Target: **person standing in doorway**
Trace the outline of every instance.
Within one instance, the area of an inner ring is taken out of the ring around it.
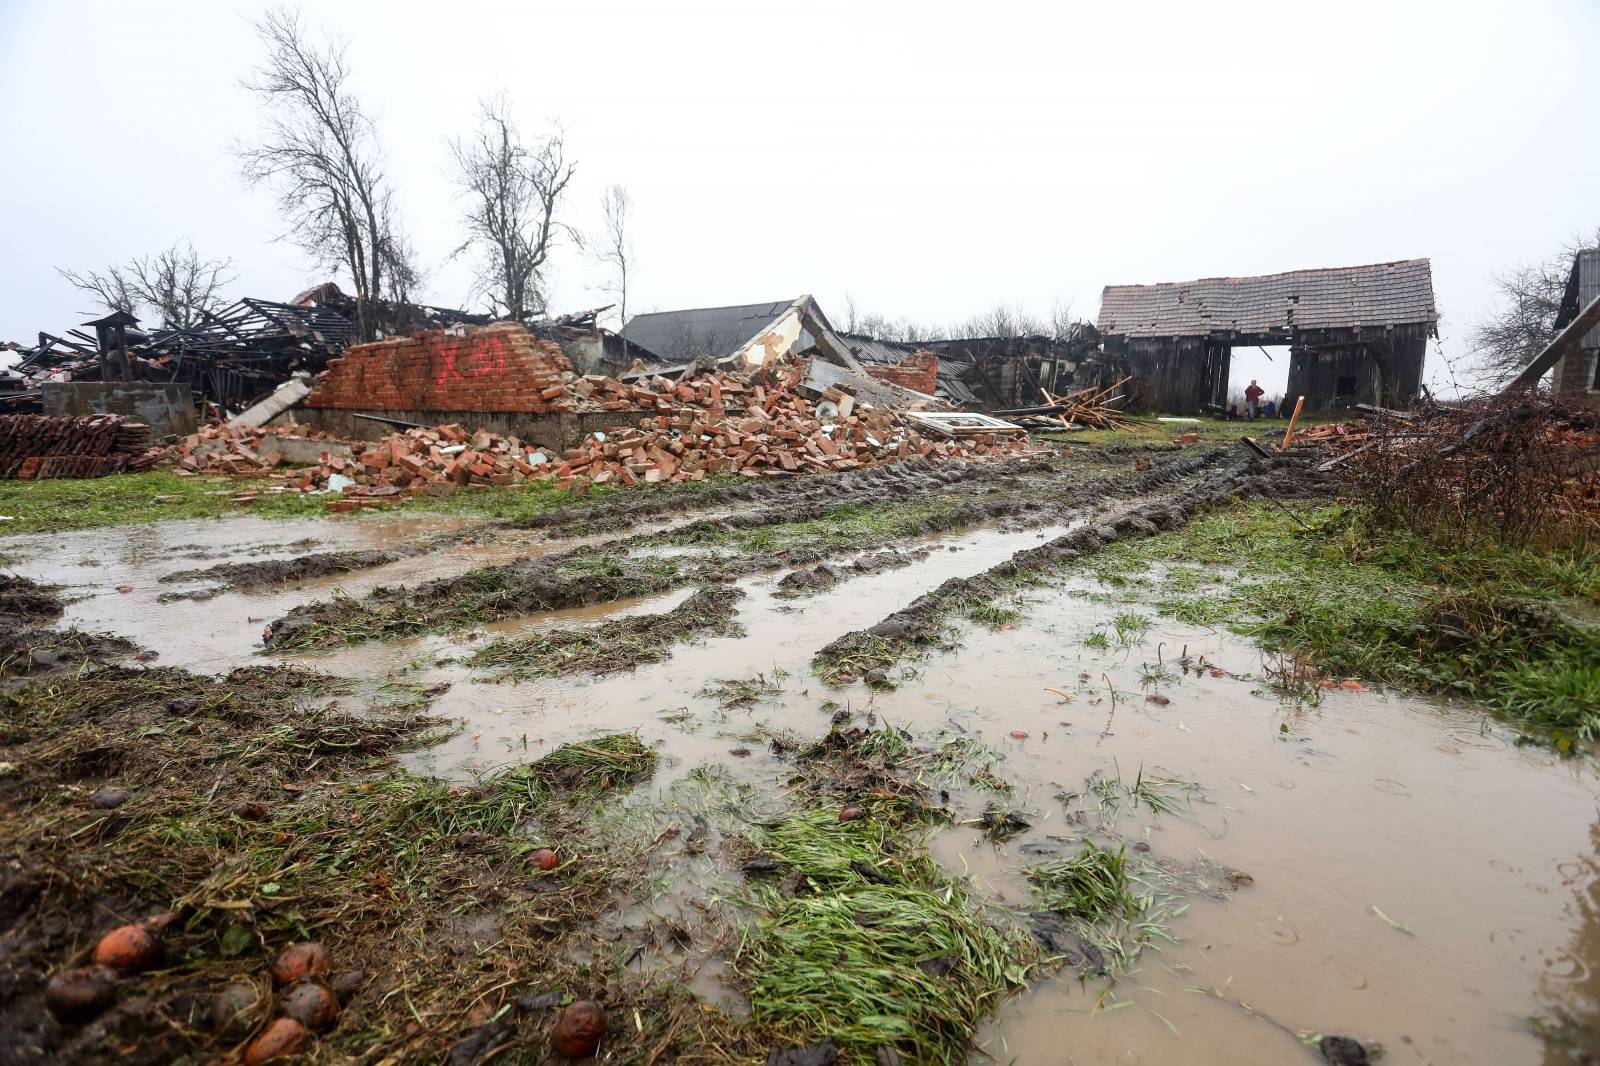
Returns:
[[[1264,390],[1258,384],[1256,379],[1252,379],[1250,385],[1245,391],[1246,406],[1249,420],[1256,420],[1259,416],[1261,398],[1264,394]]]

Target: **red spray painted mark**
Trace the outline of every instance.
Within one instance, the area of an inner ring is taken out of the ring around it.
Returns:
[[[449,352],[444,354],[442,365],[436,381],[436,387],[443,387],[447,382],[498,375],[507,372],[509,365],[506,356],[504,339],[500,337],[479,338],[474,349],[462,356],[462,366],[457,366],[457,353]]]

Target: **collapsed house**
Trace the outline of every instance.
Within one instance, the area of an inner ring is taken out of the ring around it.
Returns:
[[[1557,398],[1567,400],[1593,398],[1600,393],[1600,326],[1596,326],[1581,339],[1575,347],[1556,363],[1552,391]],[[1558,333],[1577,318],[1580,311],[1600,296],[1600,247],[1581,250],[1575,255],[1562,300],[1552,328]]]
[[[1289,396],[1305,396],[1307,410],[1324,411],[1364,403],[1396,408],[1409,405],[1418,395],[1428,339],[1437,335],[1437,312],[1427,258],[1340,268],[1303,270],[1255,277],[1223,277],[1147,285],[1110,285],[1104,289],[1097,323],[1107,355],[1124,361],[1133,378],[1128,397],[1137,408],[1178,413],[1195,413],[1226,405],[1232,348],[1243,346],[1290,345]]]
[[[966,408],[993,411],[1053,401],[1048,391],[1063,392],[1116,381],[1120,367],[1100,352],[1098,332],[1089,323],[1076,323],[1069,337],[1027,336],[896,341],[835,330],[811,296],[796,299],[641,314],[628,321],[622,335],[676,369],[696,359],[709,359],[724,365],[740,361],[758,363],[779,351],[818,356],[826,362]]]

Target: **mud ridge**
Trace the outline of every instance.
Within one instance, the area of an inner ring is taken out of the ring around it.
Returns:
[[[1166,461],[1134,475],[1118,474],[1083,480],[1067,480],[1058,476],[1054,484],[1032,485],[1013,474],[981,479],[980,484],[954,483],[960,494],[947,510],[924,517],[912,534],[929,534],[1000,520],[1013,520],[1014,526],[1044,525],[1095,501],[1140,494],[1223,461],[1226,451],[1213,451]],[[902,478],[850,492],[833,493],[804,500],[789,500],[769,508],[691,522],[648,539],[653,542],[689,542],[723,533],[819,519],[842,506],[867,506],[903,502],[924,495],[932,497],[953,483],[917,478]]]
[[[1008,559],[973,577],[950,579],[870,627],[845,634],[822,648],[813,658],[813,669],[825,676],[847,677],[858,671],[879,671],[919,648],[949,644],[945,615],[961,604],[1005,594],[1023,582],[1120,540],[1143,538],[1181,527],[1201,512],[1256,491],[1276,496],[1310,491],[1333,482],[1292,467],[1240,461],[1222,473],[1175,494],[1147,502],[1097,524],[1083,526],[1039,546],[1018,551]]]
[[[884,493],[956,485],[975,480],[989,481],[1005,477],[1049,477],[1069,469],[1053,457],[1025,459],[935,462],[921,458],[838,474],[741,482],[702,491],[689,498],[682,493],[656,492],[609,499],[589,506],[548,512],[509,522],[510,527],[550,529],[577,526],[593,531],[611,531],[630,527],[665,513],[707,509],[733,503],[760,503],[782,500],[787,504],[832,500],[836,505],[862,498],[898,498]]]
[[[161,583],[178,583],[194,581],[213,581],[213,587],[193,592],[165,593],[159,598],[163,601],[178,599],[205,599],[229,590],[251,590],[375,567],[423,553],[425,549],[417,547],[397,550],[352,550],[315,553],[290,559],[224,563],[205,568],[180,571],[163,576]]]
[[[760,573],[805,566],[855,550],[851,546],[832,549],[797,548],[781,556],[742,556],[706,561],[671,558],[621,556],[616,540],[429,581],[414,588],[379,587],[360,600],[333,598],[300,605],[267,627],[266,645],[279,649],[296,649],[328,644],[344,644],[462,628],[561,609],[606,603],[627,597],[655,594],[690,583],[725,582]],[[1190,477],[1223,461],[1224,451],[1212,451],[1179,459],[1129,477],[1121,475],[1077,482],[1036,508],[1005,493],[978,494],[947,511],[924,517],[909,535],[932,533],[1025,513],[1041,524],[1068,511],[1073,504],[1138,494]],[[709,520],[662,535],[663,542],[728,530],[756,528],[815,517],[839,505],[837,498],[806,508],[773,508],[734,518]],[[862,474],[880,474],[878,481],[905,481],[898,498],[927,489],[929,484],[909,471],[886,476],[876,467]],[[959,471],[954,463],[936,467],[935,472],[952,478],[981,471],[975,463]],[[882,487],[872,502],[883,502]]]
[[[89,634],[73,628],[58,630],[48,625],[62,615],[64,605],[51,589],[20,576],[0,576],[0,680],[9,681],[48,674],[75,667],[87,661],[129,654],[137,649],[131,642],[108,634]]]
[[[733,585],[702,588],[671,610],[527,636],[497,639],[467,659],[470,666],[495,669],[493,680],[500,681],[581,673],[603,674],[623,671],[670,658],[672,645],[701,637],[741,635],[745,630],[734,620],[744,592]]]
[[[925,548],[909,551],[887,551],[870,553],[848,563],[841,564],[821,563],[809,568],[794,570],[778,582],[778,595],[785,597],[799,597],[816,594],[833,588],[838,584],[851,578],[907,566],[924,559],[930,554],[930,549]]]

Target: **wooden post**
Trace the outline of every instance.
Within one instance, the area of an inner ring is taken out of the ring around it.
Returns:
[[[1286,450],[1292,440],[1297,421],[1301,414],[1305,397],[1299,396],[1282,442],[1279,447],[1280,451]]]

